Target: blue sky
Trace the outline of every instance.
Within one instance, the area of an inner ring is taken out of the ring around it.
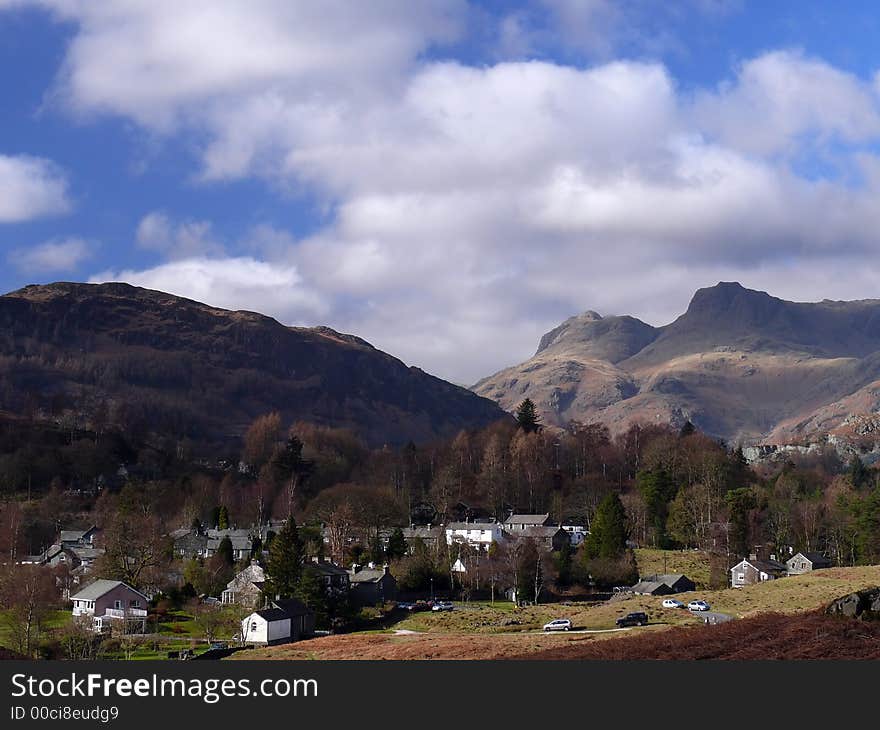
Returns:
[[[878,297],[880,231],[880,50],[880,11],[870,2],[800,2],[545,0],[530,2],[439,0],[188,2],[158,0],[0,0],[0,286],[5,292],[33,282],[126,280],[228,307],[262,311],[290,324],[325,324],[358,334],[409,363],[464,384],[531,355],[541,333],[580,310],[629,313],[660,325],[682,312],[695,288],[731,279],[793,299]]]

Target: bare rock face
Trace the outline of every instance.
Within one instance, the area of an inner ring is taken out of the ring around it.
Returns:
[[[880,588],[873,588],[855,592],[834,600],[826,609],[826,614],[842,616],[848,618],[857,618],[863,620],[875,620],[880,619]]]
[[[571,420],[604,422],[617,432],[636,422],[680,424],[688,419],[702,430],[733,443],[788,442],[836,429],[880,410],[880,300],[844,302],[793,303],[727,281],[696,291],[686,312],[669,325],[655,328],[631,317],[602,317],[592,311],[571,318],[544,335],[533,358],[480,381],[472,389],[511,412],[524,397],[533,398],[546,423],[563,426]]]
[[[86,420],[98,413],[127,427],[160,433],[166,436],[219,443],[237,439],[254,417],[277,409],[287,423],[299,420],[352,429],[373,445],[419,441],[455,434],[459,429],[483,426],[508,416],[491,401],[409,366],[357,337],[325,328],[291,328],[255,312],[222,310],[176,296],[122,284],[55,284],[29,287],[0,297],[0,409],[15,414],[49,414],[61,410],[76,411]]]

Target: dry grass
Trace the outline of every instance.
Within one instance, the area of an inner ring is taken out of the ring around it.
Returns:
[[[660,597],[630,596],[598,604],[549,604],[516,609],[510,603],[457,605],[453,612],[413,614],[402,621],[394,628],[421,632],[407,635],[360,633],[319,638],[294,644],[242,652],[234,656],[238,659],[485,659],[527,656],[543,651],[588,646],[598,641],[622,636],[616,632],[591,634],[542,634],[539,628],[552,618],[568,617],[572,619],[575,629],[600,630],[613,628],[616,617],[638,610],[647,612],[652,626],[627,632],[627,638],[650,633],[666,634],[668,629],[676,627],[699,627],[702,623],[700,616],[681,609],[662,609]],[[714,610],[740,618],[769,613],[788,614],[812,611],[847,593],[880,585],[880,565],[854,568],[834,568],[739,589],[685,593],[675,597],[685,602],[697,598],[706,599]],[[662,639],[656,638],[656,646],[663,646]],[[580,658],[577,651],[570,658]]]
[[[710,571],[710,561],[708,552],[696,550],[664,550],[643,548],[634,550],[639,573],[642,576],[665,573],[672,574],[682,573],[694,581],[698,588],[703,588],[709,585]]]

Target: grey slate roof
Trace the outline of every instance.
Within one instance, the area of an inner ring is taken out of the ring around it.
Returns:
[[[115,588],[121,585],[126,587],[142,596],[146,599],[147,597],[143,594],[120,581],[102,579],[98,579],[82,589],[77,593],[71,597],[71,600],[96,600]]]
[[[548,512],[544,514],[512,514],[505,520],[505,524],[516,525],[514,524],[537,525],[542,525],[551,518]]]
[[[668,593],[672,593],[672,588],[664,582],[660,581],[641,581],[630,589],[633,593],[649,595]]]
[[[309,614],[313,612],[303,603],[295,599],[280,599],[272,602],[271,607],[254,612],[267,621],[277,621]]]
[[[347,571],[349,575],[351,583],[363,583],[378,582],[385,575],[385,571],[382,569],[361,568],[357,572]]]

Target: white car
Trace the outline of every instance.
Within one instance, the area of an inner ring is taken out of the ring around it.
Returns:
[[[671,598],[667,598],[662,601],[662,608],[684,608],[685,604],[675,599]]]
[[[559,630],[568,631],[572,628],[572,622],[568,619],[557,619],[549,622],[543,626],[543,630],[546,632]]]
[[[451,602],[445,601],[438,601],[432,605],[431,610],[435,612],[448,611],[454,610],[454,606]]]
[[[709,604],[702,600],[694,600],[689,602],[687,606],[688,610],[693,611],[709,611],[710,609]]]

